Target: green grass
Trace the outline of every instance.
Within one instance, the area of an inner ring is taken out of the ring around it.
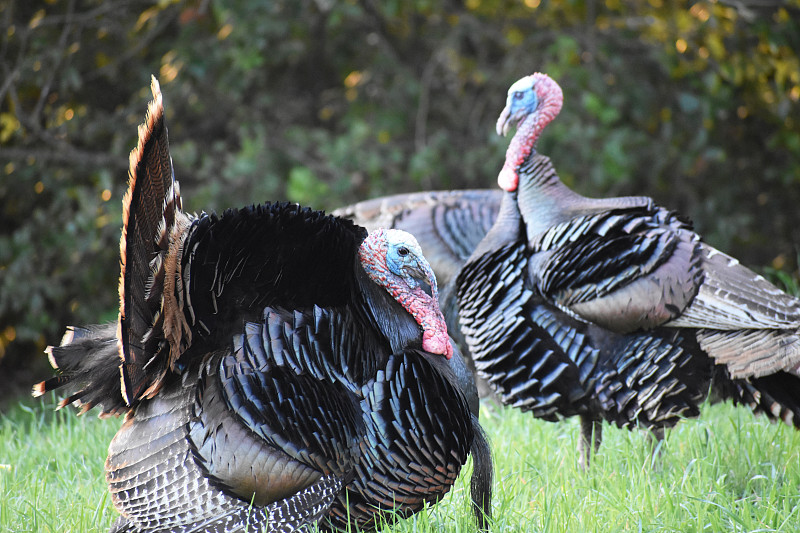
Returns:
[[[108,445],[120,424],[120,420],[100,420],[94,415],[75,416],[72,408],[53,413],[52,404],[30,401],[27,406],[19,406],[6,415],[0,415],[0,467],[0,532],[79,532],[104,531],[113,521],[115,513],[106,492],[103,467]]]
[[[668,433],[657,455],[650,454],[650,441],[643,432],[631,432],[604,425],[604,443],[586,475],[577,468],[577,419],[554,424],[542,422],[514,410],[484,404],[481,415],[494,447],[496,470],[493,531],[580,532],[713,532],[800,531],[800,431],[752,416],[747,409],[724,405],[706,406],[700,419],[684,421]],[[31,407],[19,406],[0,418],[0,489],[0,532],[105,532],[116,516],[105,489],[103,466],[108,443],[121,423],[120,419],[100,420],[91,415],[76,417],[70,412],[51,413],[51,404],[36,403]],[[475,531],[467,502],[469,466],[451,493],[441,503],[397,524],[392,530],[410,533]]]

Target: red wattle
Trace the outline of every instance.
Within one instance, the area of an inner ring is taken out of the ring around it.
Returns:
[[[430,353],[444,355],[446,359],[450,359],[453,354],[453,349],[446,331],[440,332],[433,333],[427,330],[423,335],[422,349]]]
[[[508,166],[504,166],[498,176],[498,185],[504,190],[508,192],[513,192],[517,190],[519,179],[517,172]]]

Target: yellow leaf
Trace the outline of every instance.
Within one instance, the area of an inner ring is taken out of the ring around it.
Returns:
[[[711,53],[712,57],[717,58],[724,58],[726,55],[725,47],[720,36],[712,33],[713,34],[709,34],[706,43],[707,47]]]
[[[33,29],[40,25],[42,20],[44,19],[46,14],[44,9],[39,9],[34,15],[31,19],[29,23],[29,28]]]
[[[107,55],[102,52],[97,52],[95,55],[95,65],[99,68],[103,67],[111,63],[111,58]]]
[[[506,38],[509,44],[513,46],[518,46],[522,44],[525,38],[525,36],[519,28],[513,27],[506,32]]]
[[[134,31],[139,31],[153,18],[158,14],[161,10],[159,6],[154,6],[147,9],[141,13],[135,25]]]
[[[20,129],[20,122],[13,113],[0,113],[0,143],[4,143],[8,141],[14,133]]]

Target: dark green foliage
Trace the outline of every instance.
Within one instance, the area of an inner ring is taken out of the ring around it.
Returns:
[[[164,94],[176,171],[186,193],[185,208],[197,211],[285,198],[328,209],[377,195],[433,188],[494,187],[507,141],[493,134],[509,83],[538,69],[549,73],[565,90],[564,110],[542,139],[538,149],[552,158],[564,181],[586,195],[647,194],[693,218],[707,240],[752,266],[769,265],[794,279],[800,226],[800,12],[796,0],[785,7],[747,7],[719,2],[677,3],[641,0],[586,2],[475,0],[456,2],[355,0],[132,2],[117,0],[49,1],[0,3],[0,305],[0,390],[8,378],[27,386],[30,377],[11,379],[10,370],[37,362],[41,378],[48,374],[40,349],[57,341],[65,325],[115,318],[121,195],[125,189],[127,160],[149,97],[149,75],[158,75]]]

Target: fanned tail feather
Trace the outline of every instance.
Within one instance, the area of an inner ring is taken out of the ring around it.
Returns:
[[[784,370],[793,370],[800,360],[800,338],[795,331],[786,331],[771,329],[747,329],[728,331],[702,329],[697,331],[697,339],[703,349],[714,358],[717,364],[724,364],[733,377],[746,377],[750,376],[761,377]]]
[[[181,199],[171,160],[162,99],[158,82],[152,78],[153,101],[149,105],[145,123],[140,126],[138,146],[130,154],[129,187],[123,201],[123,225],[120,247],[121,274],[120,278],[119,355],[122,360],[122,393],[130,405],[139,399],[151,397],[160,389],[164,376],[190,341],[190,332],[182,312],[182,293],[179,275],[181,248],[190,220],[181,210]]]
[[[757,378],[739,379],[732,380],[722,387],[724,397],[732,398],[735,403],[749,406],[757,414],[762,414],[773,420],[780,420],[789,425],[800,429],[800,378],[787,372],[778,372],[773,374]]]
[[[67,395],[59,404],[59,409],[72,403],[80,407],[83,412],[100,405],[101,417],[123,414],[128,409],[121,392],[119,361],[117,354],[116,324],[112,323],[107,325],[82,328],[70,327],[65,334],[60,346],[50,346],[47,350],[51,364],[58,372],[57,376],[37,384],[33,388],[33,396],[40,396],[50,391],[58,389]]]

